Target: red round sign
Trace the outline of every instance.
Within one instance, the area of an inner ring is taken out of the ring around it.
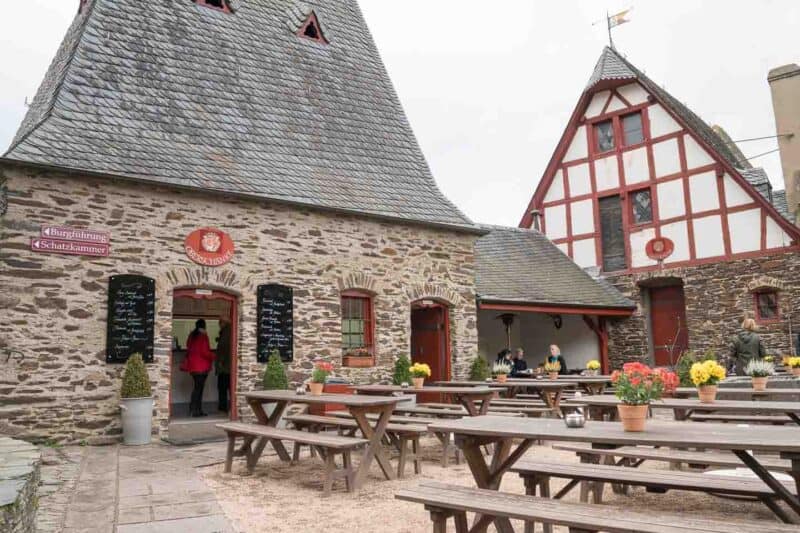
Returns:
[[[223,265],[231,260],[234,254],[234,243],[228,234],[216,228],[202,228],[192,232],[186,239],[184,244],[186,254],[192,261],[205,266],[215,267]]]
[[[651,259],[658,260],[664,260],[672,254],[674,250],[674,245],[673,241],[665,237],[651,239],[646,246],[646,253]]]

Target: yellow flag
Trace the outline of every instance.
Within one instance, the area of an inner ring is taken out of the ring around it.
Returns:
[[[608,20],[609,28],[612,28],[631,21],[629,19],[625,18],[631,10],[630,8],[620,12],[614,15],[609,16]]]

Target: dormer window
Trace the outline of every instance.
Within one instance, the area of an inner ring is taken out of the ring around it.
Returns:
[[[323,33],[319,22],[315,13],[312,11],[304,23],[298,31],[297,35],[301,37],[315,41],[322,44],[329,44]]]
[[[230,12],[230,7],[228,4],[228,0],[194,0],[199,5],[219,10],[228,13]]]

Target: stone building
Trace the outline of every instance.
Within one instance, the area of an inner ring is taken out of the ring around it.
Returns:
[[[106,439],[119,433],[119,381],[127,338],[146,355],[156,403],[155,422],[161,437],[168,437],[185,418],[190,377],[179,369],[185,337],[197,318],[206,318],[213,345],[222,319],[233,321],[232,393],[257,387],[264,367],[263,348],[278,347],[293,382],[308,378],[314,359],[331,360],[338,374],[357,382],[388,378],[396,356],[414,351],[415,359],[431,363],[438,378],[463,377],[477,351],[474,243],[486,230],[477,227],[440,193],[409,125],[355,0],[308,1],[187,0],[143,3],[115,0],[84,0],[10,148],[0,162],[1,300],[0,347],[12,354],[0,373],[0,432],[73,441]],[[130,276],[153,288],[153,314],[137,316],[139,301],[147,309],[147,293],[128,310],[146,325],[120,334],[108,301],[122,296],[109,289],[115,276]],[[275,301],[261,298],[261,288],[277,286],[290,294],[292,323],[272,323],[261,307]],[[214,375],[208,379],[204,401],[216,404]],[[241,401],[229,412],[232,418],[248,414]],[[119,343],[111,350],[111,331]]]
[[[673,364],[686,349],[708,350],[726,354],[730,340],[744,317],[755,317],[770,354],[790,354],[800,318],[794,314],[800,295],[799,231],[791,221],[784,191],[773,191],[763,170],[752,166],[705,122],[616,51],[605,48],[519,225],[538,228],[581,267],[598,274],[638,305],[631,318],[613,320],[609,329],[609,357],[612,367],[633,359],[664,365]]]

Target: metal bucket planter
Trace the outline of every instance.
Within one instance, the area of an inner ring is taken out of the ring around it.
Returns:
[[[147,398],[123,398],[120,403],[123,433],[123,441],[125,445],[143,445],[151,443],[152,425],[152,415],[154,402],[152,397]]]

